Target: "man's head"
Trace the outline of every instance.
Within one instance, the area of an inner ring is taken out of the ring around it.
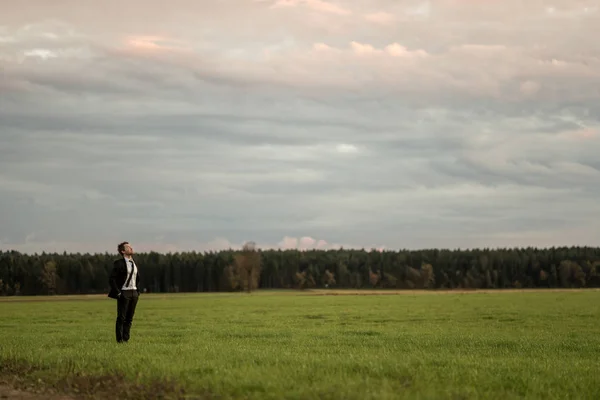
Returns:
[[[123,242],[118,245],[118,251],[121,255],[126,256],[130,256],[134,254],[134,252],[132,246],[128,243],[130,242]]]

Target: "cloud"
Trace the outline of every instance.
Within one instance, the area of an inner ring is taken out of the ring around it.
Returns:
[[[533,95],[537,93],[540,89],[540,84],[534,81],[529,80],[522,82],[520,85],[520,89],[523,94],[528,95]]]
[[[321,0],[277,0],[272,6],[272,8],[293,7],[303,6],[315,11],[325,13],[330,13],[340,15],[346,15],[351,14],[351,11],[345,8],[333,3]]]
[[[124,40],[126,49],[134,51],[190,51],[192,47],[188,44],[176,39],[160,36],[131,36]]]
[[[365,17],[366,20],[375,23],[385,25],[390,24],[395,21],[395,17],[392,13],[380,11],[381,12],[377,12],[366,14]]]
[[[359,151],[357,147],[355,145],[349,144],[340,144],[336,146],[336,150],[340,153],[345,153],[349,154],[356,153]]]
[[[0,60],[4,69],[0,84],[0,218],[3,228],[0,247],[33,251],[50,250],[113,251],[119,241],[128,240],[147,250],[221,249],[251,240],[264,247],[287,248],[385,247],[398,248],[596,244],[598,237],[600,182],[600,44],[591,40],[600,20],[592,2],[554,2],[555,11],[569,16],[559,21],[536,2],[387,1],[343,3],[318,1],[197,3],[175,2],[168,12],[157,3],[132,0],[131,10],[111,1],[90,13],[77,8],[38,2],[36,7],[13,7],[0,17]]]
[[[1,249],[8,249],[28,253],[40,252],[41,247],[43,251],[60,253],[64,251],[76,253],[115,253],[117,245],[121,239],[114,243],[107,241],[102,242],[94,241],[87,242],[81,241],[63,242],[38,238],[38,234],[34,232],[26,235],[24,243],[13,244],[4,240],[0,240]],[[162,235],[151,240],[146,240],[131,242],[136,253],[156,252],[163,253],[172,253],[192,251],[204,252],[230,250],[241,250],[246,241],[234,243],[225,238],[218,237],[205,242],[185,241],[168,242]],[[263,250],[297,250],[301,251],[322,250],[338,250],[344,248],[349,248],[382,251],[384,247],[353,245],[337,243],[331,244],[324,240],[306,236],[297,238],[286,236],[279,241],[274,243],[256,242],[256,248]],[[121,240],[128,240],[124,236]]]
[[[377,56],[386,56],[410,58],[413,57],[424,57],[429,56],[427,52],[421,49],[409,50],[405,47],[397,43],[392,43],[388,45],[383,49],[376,49],[372,44],[365,44],[353,41],[350,44],[354,53],[360,56],[366,55]]]

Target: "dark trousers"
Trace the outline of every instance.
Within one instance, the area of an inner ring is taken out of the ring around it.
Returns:
[[[127,342],[130,337],[130,331],[138,300],[138,292],[135,290],[123,290],[120,297],[117,300],[117,308],[116,331],[116,339],[118,343]]]

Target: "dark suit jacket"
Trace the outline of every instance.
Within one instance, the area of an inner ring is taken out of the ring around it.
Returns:
[[[120,292],[128,277],[127,268],[124,257],[114,261],[113,269],[109,278],[110,291],[107,296],[114,299],[117,299]],[[138,267],[136,278],[136,287],[139,296],[140,288],[140,275]]]

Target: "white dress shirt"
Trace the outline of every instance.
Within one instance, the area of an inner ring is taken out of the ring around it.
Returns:
[[[130,259],[125,258],[126,265],[127,269],[127,273],[125,282],[121,290],[137,290],[136,284],[137,268],[132,258]],[[129,285],[127,285],[128,277],[132,270],[133,267],[133,273],[130,280],[129,281]]]

